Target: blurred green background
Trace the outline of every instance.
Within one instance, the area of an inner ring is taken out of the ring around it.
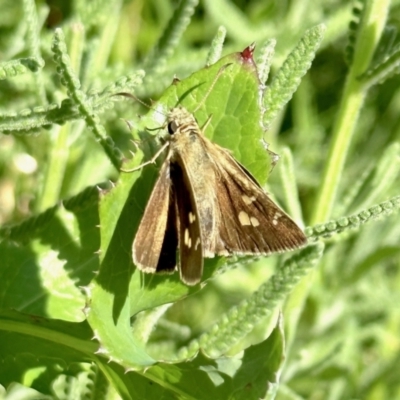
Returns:
[[[279,114],[265,136],[271,150],[280,154],[286,146],[291,149],[305,227],[312,223],[333,137],[334,126],[340,118],[339,111],[351,60],[354,29],[348,29],[351,22],[358,21],[362,8],[377,2],[354,3],[339,0],[265,1],[201,0],[187,26],[165,53],[160,53],[165,28],[180,3],[176,1],[143,0],[125,1],[36,1],[37,21],[28,20],[26,10],[32,2],[0,0],[0,62],[41,54],[46,64],[39,75],[30,73],[0,80],[0,115],[0,129],[22,110],[59,102],[67,96],[59,84],[50,49],[54,28],[61,26],[67,38],[72,64],[85,92],[101,90],[122,76],[143,67],[150,77],[137,91],[141,98],[155,101],[170,84],[175,76],[182,79],[204,66],[210,45],[219,27],[224,26],[227,31],[223,54],[241,51],[252,42],[256,42],[256,56],[262,43],[272,38],[277,40],[269,82],[307,29],[321,23],[326,24],[325,36],[310,69],[291,100]],[[400,230],[398,215],[394,215],[326,240],[325,254],[316,270],[297,287],[284,311],[284,318],[293,316],[290,310],[298,295],[301,315],[289,339],[287,354],[277,399],[400,399]],[[118,173],[81,119],[62,126],[12,131],[0,135],[0,225],[16,224],[91,186],[117,177]],[[350,216],[399,194],[400,80],[397,67],[393,67],[380,83],[367,89],[359,115],[354,115],[355,126],[330,219]],[[272,273],[278,262],[273,259],[228,271],[210,282],[204,289],[169,308],[151,339],[149,347],[175,349],[212,327],[213,323],[234,304],[253,293]],[[102,110],[102,121],[108,134],[125,155],[129,156],[131,134],[124,121],[146,112],[139,103],[119,102],[114,108]],[[373,61],[379,62],[397,51],[400,20],[400,1],[391,1],[383,33]],[[268,180],[268,189],[279,201],[284,198],[279,162]],[[56,184],[49,187],[49,167],[54,157],[66,160]],[[238,348],[260,341],[266,336],[266,327],[261,324]],[[69,129],[63,143],[57,142],[61,129]],[[33,40],[32,26],[38,26],[40,42]],[[173,336],[171,327],[179,327],[179,335]]]

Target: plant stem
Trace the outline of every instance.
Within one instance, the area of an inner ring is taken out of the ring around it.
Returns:
[[[60,127],[56,126],[52,129],[52,135],[49,139],[50,149],[46,171],[43,180],[43,185],[42,190],[36,202],[36,211],[40,212],[56,204],[59,199],[69,156],[69,150],[68,139],[71,133],[71,122]],[[70,57],[71,63],[79,72],[82,56],[83,42],[85,38],[83,27],[76,23],[71,31],[70,42]]]
[[[61,127],[55,127],[52,132],[54,137],[50,138],[50,142],[52,143],[45,175],[41,194],[38,197],[36,205],[36,211],[41,212],[56,204],[60,197],[60,193],[69,153],[69,149],[67,145],[67,142],[70,131],[70,124],[66,124]]]
[[[339,110],[333,129],[332,136],[333,136],[321,186],[317,198],[317,205],[311,220],[311,224],[323,222],[330,218],[332,210],[336,197],[347,154],[361,108],[363,104],[367,89],[358,78],[369,66],[385,25],[390,2],[390,0],[366,0],[359,25],[354,51],[354,58],[347,77]]]

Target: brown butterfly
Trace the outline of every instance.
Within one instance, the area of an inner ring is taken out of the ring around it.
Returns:
[[[233,158],[229,151],[213,143],[204,136],[193,115],[180,106],[171,110],[167,115],[168,139],[156,156],[168,147],[168,152],[146,207],[132,247],[133,261],[138,268],[146,273],[171,272],[178,268],[181,279],[186,285],[194,285],[200,282],[203,270],[203,258],[218,255],[240,254],[263,255],[295,249],[305,245],[306,238],[303,232],[289,216],[277,206],[263,190],[249,171]]]

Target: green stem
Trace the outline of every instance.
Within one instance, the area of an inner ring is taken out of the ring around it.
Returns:
[[[36,211],[41,212],[56,204],[59,198],[67,162],[69,155],[69,147],[67,146],[67,142],[70,131],[70,124],[66,124],[61,127],[56,127],[52,132],[56,137],[49,140],[53,142],[51,146],[51,150],[48,161],[41,194],[36,203]]]
[[[336,197],[347,154],[355,128],[359,114],[367,92],[367,88],[358,78],[368,67],[370,63],[381,36],[382,31],[385,25],[390,2],[390,0],[366,0],[359,27],[357,39],[355,45],[354,58],[345,85],[341,103],[335,124],[333,128],[333,138],[331,144],[327,163],[325,167],[322,185],[318,194],[314,215],[312,217],[311,224],[323,222],[330,218],[332,210]]]
[[[281,153],[280,172],[284,195],[285,201],[285,208],[296,222],[300,223],[303,220],[299,199],[295,175],[295,168],[293,159],[292,154],[288,148],[284,148]]]
[[[41,194],[38,198],[36,205],[36,211],[41,212],[54,205],[59,201],[65,172],[69,157],[69,152],[68,139],[70,135],[71,123],[67,123],[60,128],[55,127],[51,132],[56,136],[50,138],[50,153],[46,171],[43,181],[43,186]],[[83,41],[85,40],[83,28],[76,24],[71,30],[70,43],[70,56],[71,64],[79,71],[82,57]]]

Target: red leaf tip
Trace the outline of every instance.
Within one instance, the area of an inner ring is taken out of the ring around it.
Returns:
[[[253,57],[254,52],[255,48],[255,43],[252,43],[252,44],[245,48],[240,54],[244,61],[252,63],[254,62]]]

